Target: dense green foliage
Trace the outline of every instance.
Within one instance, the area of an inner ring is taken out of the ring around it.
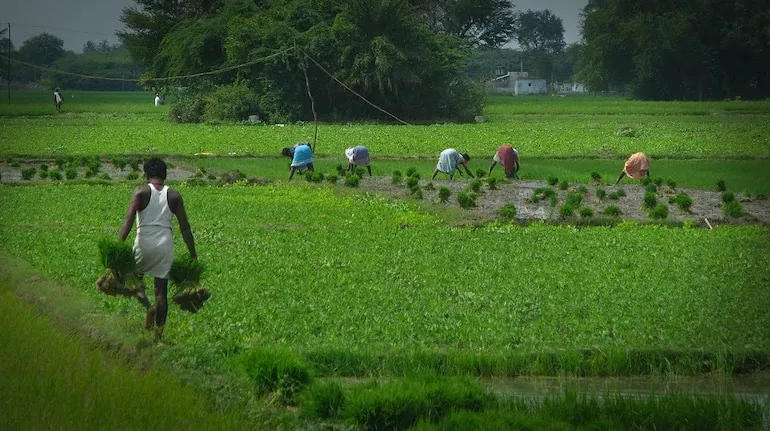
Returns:
[[[102,50],[77,54],[69,52],[57,59],[51,67],[54,69],[74,74],[124,79],[125,81],[94,79],[74,75],[49,72],[44,72],[42,76],[42,83],[50,88],[59,87],[69,92],[73,90],[106,91],[135,91],[141,89],[136,82],[131,82],[132,79],[137,79],[145,70],[131,59],[127,49],[116,49]]]

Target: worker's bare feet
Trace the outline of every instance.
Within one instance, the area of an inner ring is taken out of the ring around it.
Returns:
[[[153,328],[155,319],[156,312],[156,308],[155,307],[151,307],[147,309],[147,310],[145,326],[146,330],[150,330]]]

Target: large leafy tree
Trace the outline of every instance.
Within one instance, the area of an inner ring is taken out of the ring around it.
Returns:
[[[444,33],[456,36],[475,45],[483,45],[491,47],[498,47],[510,41],[515,35],[517,20],[513,2],[508,0],[413,0],[412,4],[420,11],[423,17],[431,26]]]
[[[39,66],[50,66],[58,59],[64,55],[63,40],[57,37],[47,33],[42,33],[25,40],[19,50],[19,57],[24,61]],[[25,67],[23,70],[24,79],[35,81],[39,78],[40,73],[37,69],[30,67]]]
[[[562,19],[554,15],[551,11],[547,10],[535,11],[529,10],[521,14],[519,18],[519,25],[516,32],[516,38],[525,55],[531,75],[556,79],[555,73],[555,64],[564,61],[564,28]]]

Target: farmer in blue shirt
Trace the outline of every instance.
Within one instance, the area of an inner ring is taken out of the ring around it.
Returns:
[[[296,170],[299,170],[300,174],[304,174],[305,170],[314,171],[313,162],[313,153],[309,143],[305,142],[301,142],[289,148],[285,148],[281,151],[283,155],[292,158],[289,175],[289,180],[291,180]]]

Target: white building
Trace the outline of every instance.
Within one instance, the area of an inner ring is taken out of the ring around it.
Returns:
[[[492,80],[491,85],[492,92],[514,95],[537,94],[547,94],[547,83],[544,79],[529,78],[527,72],[508,72]]]

